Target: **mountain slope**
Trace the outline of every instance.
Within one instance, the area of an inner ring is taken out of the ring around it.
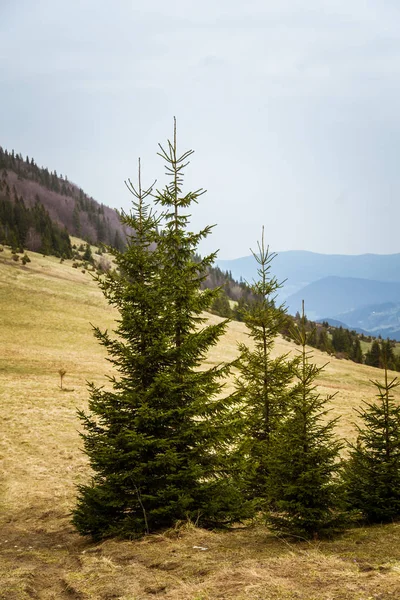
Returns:
[[[0,192],[13,201],[21,196],[27,207],[32,207],[39,201],[45,208],[53,221],[63,228],[67,228],[69,234],[81,237],[94,244],[102,243],[121,247],[126,237],[126,233],[119,220],[118,214],[115,210],[97,202],[76,185],[55,172],[51,172],[46,168],[41,168],[36,165],[33,159],[24,160],[20,154],[9,153],[0,147]]]
[[[95,543],[81,538],[71,526],[70,512],[76,500],[76,485],[87,481],[90,474],[82,449],[76,408],[87,410],[87,381],[109,385],[104,374],[113,375],[104,350],[95,340],[90,323],[112,330],[116,313],[105,301],[90,275],[72,267],[72,261],[30,253],[32,262],[25,266],[13,261],[7,247],[0,255],[0,312],[1,316],[0,391],[0,421],[4,424],[0,441],[1,465],[0,558],[0,597],[9,600],[36,598],[141,598],[145,600],[161,596],[167,600],[262,598],[309,600],[377,598],[399,598],[400,528],[395,524],[350,530],[334,541],[324,540],[290,543],[270,533],[266,527],[254,525],[221,532],[200,530],[192,523],[177,524],[175,529],[137,541],[107,540]],[[339,391],[332,404],[333,416],[341,416],[337,432],[343,438],[354,439],[355,408],[376,393],[368,379],[382,378],[382,371],[333,357],[319,381],[319,391],[324,394]],[[238,341],[249,342],[243,323],[230,323],[226,336],[206,360],[215,365],[236,358]],[[294,345],[278,337],[276,353],[295,351]],[[315,351],[315,361],[320,367],[326,362],[326,354]],[[58,370],[67,370],[62,391]],[[218,317],[210,316],[211,322],[219,322]]]

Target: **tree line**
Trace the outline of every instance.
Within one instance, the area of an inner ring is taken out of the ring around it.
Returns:
[[[66,176],[37,165],[34,159],[28,156],[24,159],[22,154],[8,151],[0,146],[0,174],[4,189],[8,187],[9,197],[13,196],[10,191],[14,186],[17,190],[18,194],[24,197],[26,205],[32,207],[35,201],[31,196],[40,193],[41,201],[50,214],[53,220],[66,226],[70,234],[80,237],[93,244],[97,243],[110,244],[122,250],[125,240],[125,233],[115,211],[97,202],[80,188],[68,180]],[[33,192],[32,184],[38,184]]]
[[[216,253],[200,258],[196,254],[199,242],[211,232],[209,225],[196,233],[189,231],[190,207],[204,191],[183,192],[183,172],[193,151],[177,154],[176,125],[173,139],[158,151],[165,163],[169,181],[160,191],[142,187],[140,165],[137,185],[127,182],[134,199],[130,213],[121,215],[123,223],[135,231],[123,251],[113,250],[117,270],[96,279],[106,298],[120,312],[114,333],[95,326],[94,334],[107,351],[116,371],[105,388],[91,384],[88,410],[79,412],[84,447],[94,474],[88,482],[79,486],[77,504],[73,512],[73,522],[80,533],[98,539],[110,536],[135,537],[163,529],[189,519],[204,527],[223,527],[257,517],[265,520],[272,529],[301,539],[333,534],[360,517],[372,523],[393,520],[400,516],[400,411],[393,397],[398,379],[389,380],[385,362],[385,382],[376,382],[377,399],[361,407],[357,444],[350,446],[347,459],[341,457],[345,442],[335,436],[337,421],[328,415],[332,396],[322,397],[315,387],[321,369],[314,364],[308,345],[309,333],[303,309],[292,333],[298,344],[297,354],[277,356],[273,353],[276,336],[286,324],[285,309],[274,302],[280,284],[270,272],[274,255],[265,247],[263,234],[254,257],[258,265],[258,279],[250,288],[254,300],[243,308],[242,315],[252,345],[240,344],[236,361],[209,366],[206,361],[209,350],[225,335],[228,319],[212,325],[203,316],[218,296],[218,289],[202,288]],[[234,391],[226,392],[225,383],[235,366]]]
[[[83,210],[104,212],[104,208],[83,192],[84,191],[70,182],[66,175],[58,175],[56,170],[50,171],[46,168],[38,166],[33,158],[28,156],[24,159],[21,153],[16,153],[13,149],[10,153],[7,149],[0,148],[0,170],[5,171],[10,170],[16,173],[18,177],[35,181],[45,188],[58,194],[65,196],[69,196],[77,200],[80,206]]]
[[[308,338],[308,345],[318,349],[336,357],[348,359],[354,362],[383,369],[386,365],[389,370],[400,371],[400,356],[395,354],[396,341],[388,339],[384,340],[380,336],[376,338],[341,327],[330,326],[327,322],[317,323],[309,322],[306,318],[306,327],[309,333]],[[364,354],[361,345],[361,340],[371,344],[368,350]],[[298,312],[294,319],[298,323],[301,317]]]

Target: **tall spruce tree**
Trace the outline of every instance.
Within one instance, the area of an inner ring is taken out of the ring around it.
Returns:
[[[346,468],[346,485],[348,502],[351,507],[361,512],[364,518],[371,522],[385,522],[400,518],[400,406],[396,403],[393,393],[400,383],[396,377],[389,381],[387,366],[388,357],[384,350],[382,356],[384,364],[384,382],[372,381],[377,390],[377,402],[365,403],[365,408],[358,411],[363,425],[358,426],[358,436],[356,444],[352,446],[349,459]]]
[[[252,345],[239,344],[240,358],[238,365],[240,375],[236,381],[236,388],[242,403],[241,417],[240,421],[241,437],[239,444],[239,454],[243,462],[242,474],[245,497],[254,500],[259,507],[264,506],[267,495],[268,466],[271,438],[280,421],[286,413],[295,360],[289,358],[288,354],[273,358],[272,353],[276,337],[288,320],[284,307],[276,305],[276,297],[281,284],[270,273],[272,260],[277,256],[265,247],[263,227],[261,241],[258,245],[258,253],[251,251],[258,265],[258,279],[250,286],[254,297],[242,312],[242,319],[247,327]]]
[[[206,268],[214,261],[215,253],[197,262],[194,258],[199,241],[210,233],[210,226],[195,234],[188,231],[189,216],[186,209],[201,196],[202,190],[182,194],[183,170],[192,151],[179,156],[176,147],[176,127],[173,142],[168,142],[167,150],[160,146],[160,154],[166,163],[171,182],[160,192],[156,192],[156,202],[164,208],[161,221],[144,202],[151,192],[129,186],[136,199],[131,215],[122,215],[122,222],[134,230],[125,251],[112,250],[119,270],[97,280],[109,302],[117,307],[120,315],[114,337],[96,327],[95,334],[108,351],[120,377],[111,377],[112,391],[90,386],[89,414],[79,413],[85,429],[83,440],[94,474],[91,484],[81,486],[73,521],[80,532],[97,537],[116,535],[132,537],[173,525],[176,521],[191,518],[204,525],[213,525],[238,519],[241,510],[239,493],[230,481],[226,459],[232,440],[230,434],[230,408],[235,396],[220,397],[225,378],[231,368],[227,363],[205,369],[203,363],[207,353],[225,331],[227,321],[207,326],[201,313],[210,306],[218,292],[209,290],[200,293],[200,285],[206,275]]]
[[[316,391],[315,380],[323,369],[310,362],[311,354],[306,348],[307,337],[303,302],[303,311],[300,328],[297,333],[297,341],[301,346],[299,363],[293,367],[297,380],[292,392],[290,412],[287,417],[280,423],[273,436],[268,463],[269,470],[268,487],[271,510],[267,518],[269,525],[280,532],[302,538],[312,538],[324,533],[328,534],[343,525],[342,500],[342,487],[338,475],[341,468],[339,453],[342,445],[335,437],[333,432],[337,419],[329,419],[325,405],[333,396],[323,398]]]

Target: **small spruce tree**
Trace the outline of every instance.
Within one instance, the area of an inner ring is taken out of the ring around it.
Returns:
[[[93,257],[90,244],[86,242],[85,249],[83,256],[83,260],[90,263],[93,263]]]
[[[232,316],[232,311],[227,294],[224,289],[220,289],[220,293],[218,297],[213,301],[209,311],[222,317],[228,318]]]
[[[351,360],[352,360],[357,363],[361,364],[363,361],[363,355],[360,341],[357,335],[356,335],[354,339],[353,344],[350,355]]]
[[[339,476],[340,469],[339,452],[342,445],[335,437],[333,432],[337,419],[329,419],[325,404],[334,397],[322,398],[316,391],[315,380],[323,369],[310,362],[311,354],[306,348],[307,337],[303,302],[303,311],[300,327],[297,333],[297,340],[301,346],[299,363],[294,365],[294,372],[298,381],[292,391],[290,412],[282,421],[274,433],[268,461],[269,476],[268,480],[269,500],[271,509],[267,517],[269,525],[280,532],[302,538],[314,538],[322,534],[329,534],[343,525],[342,500],[342,487]]]
[[[83,435],[84,443],[94,474],[91,484],[80,486],[78,503],[72,520],[80,532],[98,538],[114,535],[133,537],[174,525],[176,521],[191,518],[203,525],[212,525],[237,519],[241,510],[239,493],[229,478],[226,457],[232,443],[230,432],[230,409],[234,396],[221,397],[221,390],[231,365],[223,364],[206,369],[200,368],[209,350],[224,332],[227,324],[206,325],[202,313],[212,304],[217,292],[209,290],[200,293],[200,286],[216,254],[195,262],[194,257],[199,241],[210,233],[210,226],[196,234],[188,231],[188,207],[202,194],[201,190],[185,194],[181,192],[183,170],[192,151],[177,156],[175,128],[174,139],[165,150],[160,146],[160,153],[166,162],[171,181],[155,198],[164,211],[159,218],[145,202],[152,190],[142,191],[140,181],[137,191],[129,181],[128,187],[135,197],[132,213],[121,216],[122,223],[134,231],[125,250],[111,249],[118,269],[96,278],[108,301],[118,309],[120,315],[115,332],[117,338],[95,327],[96,337],[106,348],[119,375],[111,378],[112,391],[90,385],[89,414],[79,413],[85,429]]]
[[[263,506],[267,497],[268,463],[271,438],[280,421],[286,413],[289,393],[289,387],[293,377],[293,370],[296,360],[290,360],[287,354],[273,358],[272,353],[276,337],[288,320],[284,306],[276,306],[276,297],[281,284],[270,274],[271,264],[276,255],[265,248],[263,227],[261,241],[258,245],[258,253],[251,251],[258,264],[258,280],[251,285],[253,298],[241,312],[242,318],[248,329],[248,334],[253,343],[251,347],[244,344],[239,344],[240,358],[238,363],[239,375],[236,381],[236,388],[242,403],[240,422],[240,431],[239,454],[243,463],[242,470],[244,497],[255,501],[256,506]]]
[[[400,518],[400,407],[394,399],[393,392],[400,383],[396,377],[389,380],[385,353],[384,356],[384,382],[372,381],[377,390],[377,402],[365,402],[365,408],[358,411],[363,425],[358,426],[358,436],[356,444],[351,447],[350,457],[346,466],[346,481],[347,497],[350,507],[361,512],[364,518],[372,523],[385,522]]]
[[[381,348],[378,340],[373,340],[371,347],[367,352],[365,356],[365,364],[371,366],[379,368],[381,367]]]

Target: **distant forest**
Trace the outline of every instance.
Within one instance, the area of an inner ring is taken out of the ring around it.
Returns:
[[[22,155],[13,151],[9,152],[0,147],[0,179],[3,196],[14,202],[16,198],[23,201],[26,208],[33,208],[38,202],[43,205],[52,221],[62,229],[66,228],[69,234],[79,237],[92,244],[102,244],[111,245],[121,250],[124,246],[126,239],[126,233],[120,222],[116,211],[97,202],[76,185],[69,181],[67,177],[37,165],[34,159],[28,156],[24,159]],[[27,242],[27,248],[33,250]]]
[[[10,245],[13,252],[23,252],[25,248],[47,255],[53,255],[72,259],[72,251],[70,238],[66,229],[61,229],[57,224],[53,223],[47,211],[38,199],[32,208],[27,207],[22,196],[18,197],[17,191],[13,188],[13,200],[10,196],[10,189],[0,180],[0,242]]]

